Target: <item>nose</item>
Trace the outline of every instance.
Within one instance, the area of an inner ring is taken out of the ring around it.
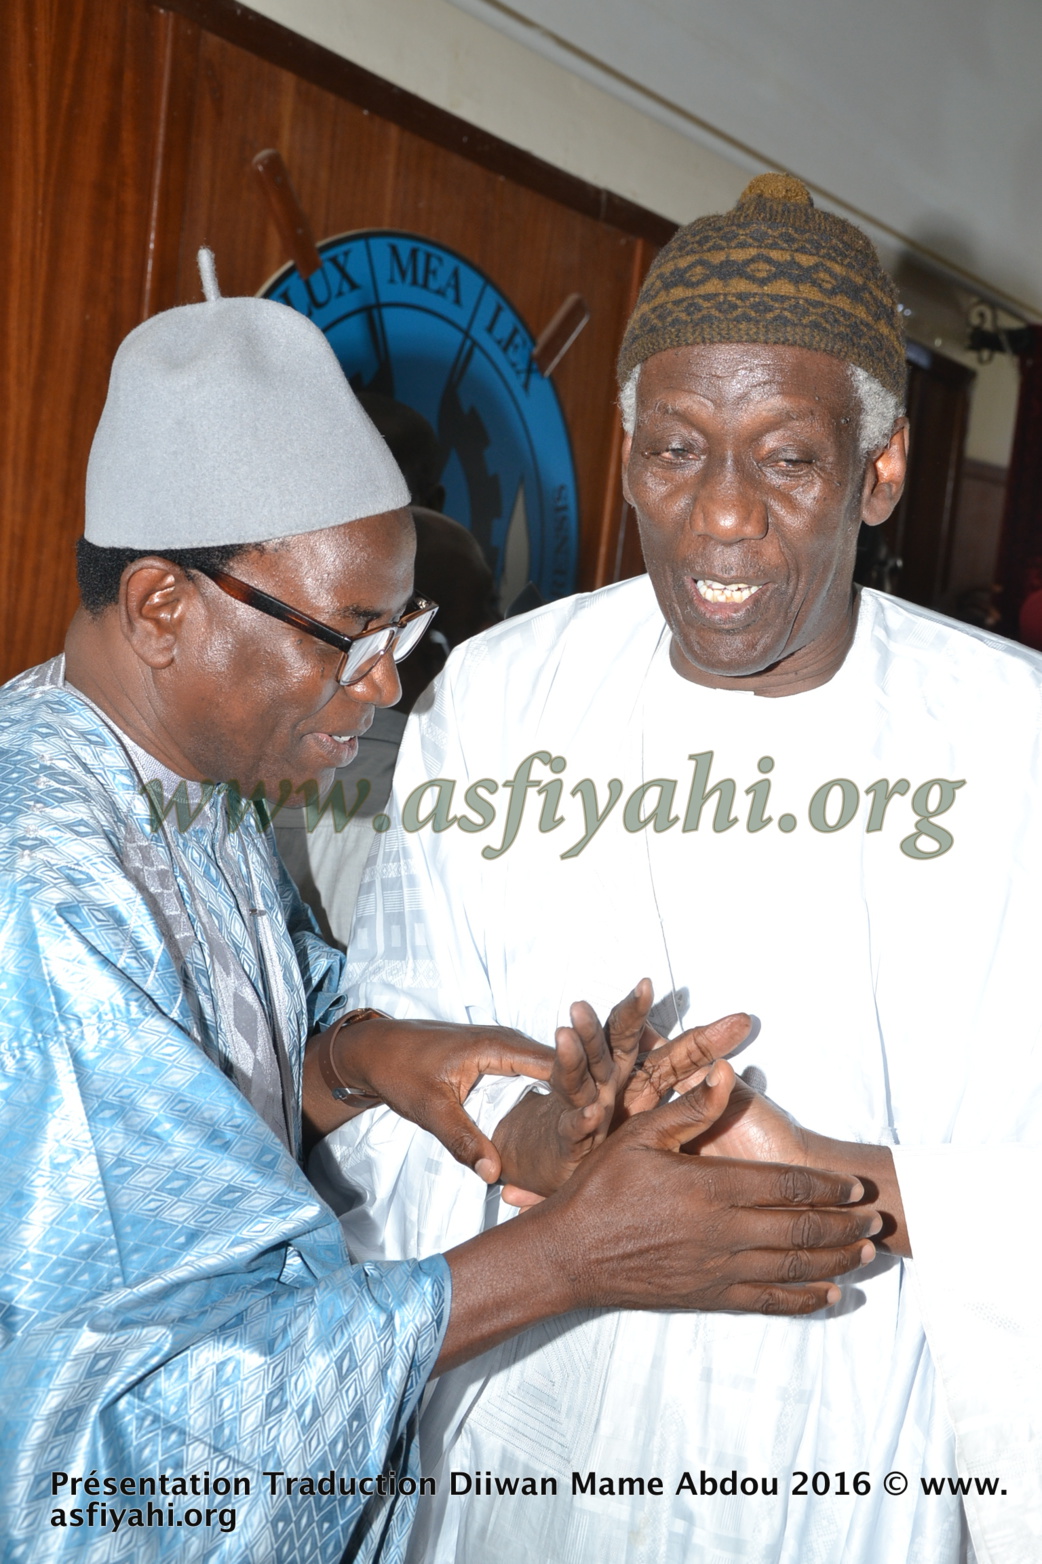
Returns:
[[[710,459],[703,468],[692,498],[691,519],[698,531],[724,543],[762,539],[768,531],[769,516],[766,498],[753,476],[745,472],[739,462],[728,454]]]
[[[383,708],[393,706],[401,697],[402,691],[397,669],[391,649],[387,649],[377,660],[369,671],[358,681],[343,687],[345,692],[361,702]]]

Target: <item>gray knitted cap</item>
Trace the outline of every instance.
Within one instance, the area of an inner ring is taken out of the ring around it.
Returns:
[[[95,545],[156,551],[266,541],[321,529],[408,506],[409,490],[388,448],[359,403],[323,333],[296,310],[258,298],[220,298],[210,254],[199,254],[207,302],[172,309],[147,320],[128,335],[115,355],[105,406],[94,438],[87,471],[85,537]]]

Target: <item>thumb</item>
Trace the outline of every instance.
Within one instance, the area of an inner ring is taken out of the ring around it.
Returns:
[[[643,1144],[667,1151],[676,1151],[702,1134],[714,1124],[726,1108],[736,1079],[733,1069],[726,1061],[716,1060],[701,1083],[683,1095],[643,1113],[630,1121],[636,1136]]]
[[[641,1090],[630,1100],[631,1111],[640,1111],[650,1105],[644,1098],[650,1096],[652,1102],[660,1101],[665,1094],[673,1090],[684,1092],[701,1080],[714,1059],[732,1052],[747,1037],[750,1027],[750,1017],[744,1012],[723,1017],[706,1025],[691,1028],[644,1056],[640,1066]]]
[[[493,1027],[488,1029],[475,1073],[487,1073],[508,1076],[526,1076],[543,1080],[550,1078],[555,1062],[555,1050],[538,1043],[513,1029]]]
[[[413,1116],[416,1122],[440,1141],[457,1161],[470,1168],[487,1184],[494,1183],[499,1177],[502,1165],[500,1155],[492,1141],[479,1129],[451,1090],[442,1090],[425,1097],[421,1109]]]
[[[512,1184],[505,1184],[502,1189],[500,1197],[504,1204],[512,1206],[520,1210],[527,1210],[542,1202],[545,1197]]]

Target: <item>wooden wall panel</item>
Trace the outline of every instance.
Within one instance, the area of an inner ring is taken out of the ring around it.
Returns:
[[[140,313],[143,320],[177,302],[180,243],[191,151],[193,118],[199,71],[200,30],[197,24],[166,10],[152,11],[159,65],[159,84],[149,198],[149,218]]]
[[[580,585],[594,585],[597,569],[609,487],[617,510],[618,470],[612,459],[614,426],[614,359],[637,283],[655,251],[649,243],[578,212],[390,123],[213,35],[203,33],[177,296],[186,301],[199,296],[194,251],[205,241],[215,249],[222,287],[227,292],[254,292],[286,259],[251,162],[268,145],[279,149],[317,239],[355,228],[398,227],[456,248],[493,277],[538,335],[567,294],[579,291],[590,305],[591,321],[554,374],[575,452],[581,512]]]
[[[645,568],[634,510],[624,499],[622,488],[622,451],[624,436],[620,420],[613,418],[599,530],[598,550],[591,584],[596,586],[642,574]],[[645,239],[638,239],[631,254],[629,287],[622,313],[620,334],[636,303],[642,282],[657,248]]]
[[[318,237],[357,227],[402,227],[455,247],[491,275],[538,334],[568,293],[581,292],[590,304],[591,321],[555,373],[575,452],[582,515],[580,581],[586,587],[613,576],[621,520],[612,364],[636,285],[670,226],[655,215],[539,162],[227,0],[169,0],[169,10],[138,0],[4,0],[4,48],[0,56],[0,126],[9,190],[0,206],[7,284],[0,302],[0,406],[0,577],[2,592],[2,679],[58,651],[75,602],[73,543],[81,532],[86,461],[114,352],[126,332],[155,311],[200,297],[194,252],[203,241],[214,247],[225,292],[253,293],[286,259],[251,161],[263,147],[278,147]]]
[[[82,531],[83,485],[90,440],[103,403],[111,358],[119,341],[139,320],[148,225],[148,199],[160,74],[154,19],[140,2],[78,4],[71,0],[6,0],[0,68],[0,133],[9,193],[1,203],[7,283],[0,298],[0,405],[3,411],[0,451],[0,580],[3,584],[3,676],[7,676],[58,650],[76,602],[72,543]]]
[[[532,189],[578,212],[660,247],[675,232],[675,224],[646,208],[569,173],[464,120],[246,7],[237,0],[162,0],[167,8],[194,20],[210,32],[394,124],[447,151],[454,152],[521,187]]]

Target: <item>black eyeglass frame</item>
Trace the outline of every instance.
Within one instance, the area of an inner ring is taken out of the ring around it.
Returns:
[[[340,651],[344,655],[336,673],[336,681],[344,687],[364,679],[382,656],[390,651],[396,663],[402,661],[416,646],[438,610],[438,604],[416,595],[401,616],[390,624],[363,631],[355,636],[344,635],[300,610],[220,569],[203,567],[195,567],[229,596],[267,615],[309,634]],[[350,678],[343,677],[349,670],[352,651],[365,642],[372,642],[372,654],[365,666],[351,672]],[[397,655],[397,645],[405,628],[416,624],[422,618],[425,622],[418,626],[401,655]]]

